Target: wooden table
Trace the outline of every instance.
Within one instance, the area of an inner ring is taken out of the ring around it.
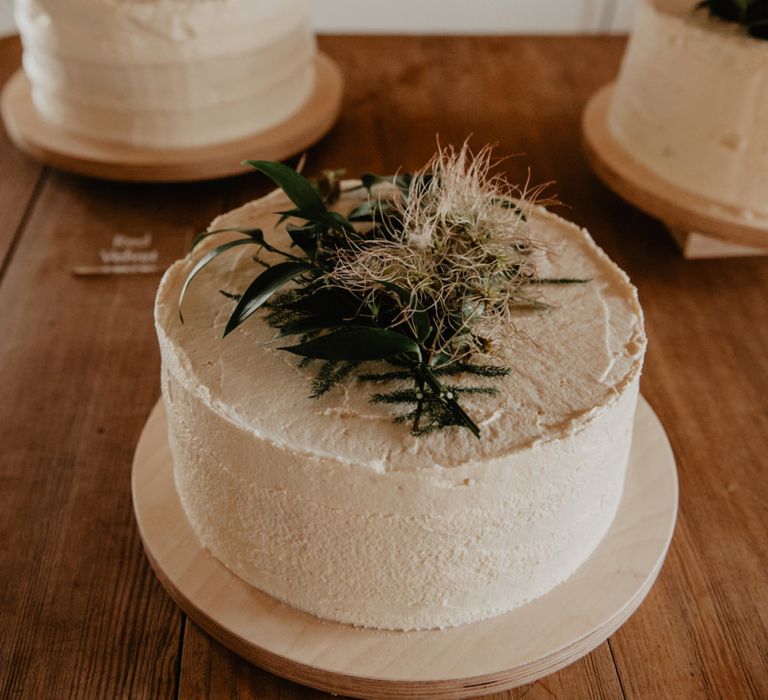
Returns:
[[[566,216],[585,226],[637,284],[646,314],[650,345],[642,389],[666,426],[678,459],[681,485],[680,517],[669,557],[656,586],[642,607],[618,633],[586,658],[555,675],[499,698],[768,698],[768,472],[768,258],[685,262],[662,227],[611,195],[587,169],[579,148],[579,115],[590,94],[614,75],[625,43],[621,38],[325,38],[320,42],[348,74],[348,90],[343,117],[331,135],[311,152],[307,170],[341,166],[385,172],[421,165],[434,149],[436,132],[443,143],[457,143],[473,132],[473,143],[498,142],[500,154],[523,154],[507,163],[510,178],[523,179],[530,164],[534,181],[554,180]],[[127,186],[88,180],[42,169],[0,139],[0,439],[0,696],[11,698],[317,698],[327,696],[277,679],[235,657],[186,620],[157,583],[142,551],[131,511],[130,460],[141,428],[159,393],[159,358],[152,322],[152,302],[159,275],[81,278],[71,275],[71,266],[93,262],[118,233],[137,237],[150,232],[163,265],[184,253],[193,237],[216,214],[267,191],[266,183],[257,176],[188,186]],[[18,42],[0,41],[0,81],[19,65]]]

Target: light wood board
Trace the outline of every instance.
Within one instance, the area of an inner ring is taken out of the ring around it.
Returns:
[[[320,52],[316,59],[317,78],[314,92],[300,110],[279,125],[245,138],[221,144],[187,149],[149,149],[89,139],[69,132],[46,122],[38,113],[32,101],[30,82],[22,70],[17,71],[3,89],[1,104],[3,121],[10,137],[18,148],[43,163],[59,169],[109,180],[151,182],[174,182],[207,180],[236,175],[252,171],[241,163],[246,159],[282,160],[305,150],[322,138],[333,126],[340,112],[344,81],[336,62]]]
[[[633,445],[624,493],[615,521],[595,553],[572,577],[546,595],[505,615],[456,628],[409,633],[369,630],[321,620],[284,605],[247,584],[223,566],[200,545],[185,516],[174,485],[163,404],[159,401],[149,418],[136,449],[133,467],[133,503],[145,550],[162,584],[191,619],[230,649],[271,672],[306,685],[354,697],[383,698],[462,698],[490,693],[530,682],[570,664],[602,643],[635,611],[653,585],[664,559],[674,529],[678,496],[675,460],[663,428],[648,404],[642,398],[637,412]]]
[[[696,195],[658,176],[636,160],[615,140],[610,132],[607,119],[614,83],[609,83],[593,95],[583,112],[582,123],[582,138],[585,153],[591,167],[604,183],[624,199],[665,223],[688,257],[722,257],[761,254],[768,254],[768,218],[746,218],[736,210]],[[711,245],[702,242],[707,236],[717,240]],[[691,236],[696,236],[696,240],[688,241]]]

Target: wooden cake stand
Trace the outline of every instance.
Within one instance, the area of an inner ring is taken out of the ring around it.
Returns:
[[[2,117],[9,136],[19,149],[47,165],[80,174],[117,181],[170,182],[206,180],[236,175],[253,170],[241,164],[244,159],[281,160],[300,153],[319,140],[331,129],[339,114],[343,89],[343,79],[337,64],[326,55],[320,53],[316,59],[317,78],[314,92],[301,109],[279,125],[245,138],[221,144],[194,148],[161,150],[140,148],[89,139],[58,128],[42,119],[32,103],[30,83],[22,70],[14,74],[3,89],[1,101]]]
[[[201,547],[185,516],[175,488],[162,403],[158,402],[147,422],[136,449],[132,478],[134,509],[146,553],[158,577],[171,596],[196,624],[234,652],[275,674],[303,684],[342,695],[364,698],[464,698],[496,692],[533,681],[566,666],[594,649],[628,619],[649,592],[662,565],[673,532],[677,511],[678,489],[674,457],[662,425],[647,403],[641,398],[636,417],[634,440],[622,502],[611,528],[595,552],[571,578],[542,597],[505,615],[456,628],[407,633],[365,629],[324,621],[284,605],[238,578]]]
[[[587,104],[582,117],[582,134],[585,153],[591,167],[607,186],[624,199],[665,223],[687,257],[722,257],[742,255],[768,255],[768,218],[747,218],[742,213],[685,190],[658,176],[636,160],[614,139],[608,127],[608,111],[615,83],[610,83],[598,91]]]

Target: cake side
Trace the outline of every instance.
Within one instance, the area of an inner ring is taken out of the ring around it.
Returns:
[[[485,431],[480,442],[458,428],[416,439],[394,424],[386,409],[369,404],[366,392],[351,382],[312,402],[295,361],[264,343],[274,332],[256,318],[222,341],[226,312],[217,299],[216,289],[238,290],[247,256],[230,255],[208,279],[199,281],[185,304],[185,324],[178,323],[178,293],[192,260],[177,262],[164,277],[157,298],[156,319],[163,360],[163,384],[177,487],[193,528],[210,551],[242,578],[288,604],[324,618],[370,627],[416,629],[456,625],[499,614],[542,594],[569,576],[593,551],[611,523],[621,496],[645,342],[636,294],[626,278],[579,228],[539,209],[530,223],[547,247],[540,264],[547,274],[584,274],[591,278],[565,306],[562,289],[546,290],[554,310],[533,320],[521,316],[509,350],[513,374],[501,386],[500,398],[470,406]],[[213,227],[258,225],[268,232],[286,201],[277,193],[220,217]]]
[[[305,1],[252,3],[245,0],[165,0],[143,3],[102,0],[98,2],[22,0],[15,6],[24,48],[23,66],[31,82],[35,107],[51,123],[86,137],[152,148],[180,148],[213,144],[241,138],[273,126],[297,111],[308,99],[314,87],[315,40],[309,28]]]
[[[662,178],[747,218],[768,215],[768,204],[764,184],[768,179],[768,53],[768,42],[745,36],[738,25],[711,18],[703,11],[694,11],[694,3],[687,0],[642,0],[638,7],[632,32],[615,87],[608,117],[609,129],[620,145],[634,158]]]

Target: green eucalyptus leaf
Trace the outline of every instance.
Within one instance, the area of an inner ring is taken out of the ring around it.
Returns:
[[[389,330],[362,326],[350,326],[299,344],[280,348],[297,355],[318,359],[352,361],[356,362],[385,359],[403,354],[420,357],[421,352],[417,343],[406,336]]]
[[[299,262],[283,262],[268,268],[253,281],[243,294],[237,304],[225,327],[224,336],[229,334],[260,308],[273,294],[290,281],[315,268],[311,264]]]
[[[293,209],[277,212],[275,213],[281,215],[277,223],[279,225],[280,225],[290,218],[306,218],[302,216],[302,211],[298,209]]]
[[[233,248],[245,245],[258,245],[259,241],[251,238],[230,241],[208,251],[194,266],[188,275],[183,285],[181,290],[178,304],[179,308],[179,316],[182,323],[184,322],[182,311],[182,305],[186,294],[190,284],[197,274],[211,262],[221,254]]]
[[[317,253],[318,243],[318,232],[316,224],[308,224],[304,226],[295,226],[288,224],[286,228],[292,242],[302,250],[310,260],[314,261]]]
[[[326,220],[330,226],[338,231],[354,232],[354,229],[352,225],[340,212],[331,211],[327,213]]]
[[[258,228],[222,228],[199,233],[194,239],[191,248],[194,250],[201,241],[213,235],[229,232],[241,233],[249,236],[254,240],[260,242],[264,240],[263,231]]]
[[[335,329],[339,327],[338,319],[326,317],[314,316],[310,316],[282,325],[275,337],[280,338],[287,337],[293,335],[300,335],[319,331]]]
[[[322,219],[329,213],[318,191],[309,180],[295,170],[281,163],[261,160],[249,160],[244,162],[266,175],[279,187],[280,187],[302,213],[312,219]]]
[[[312,292],[301,296],[301,298],[290,301],[285,305],[290,309],[319,316],[327,316],[332,315],[340,320],[353,317],[358,313],[359,303],[346,291],[331,287],[320,287]]]

